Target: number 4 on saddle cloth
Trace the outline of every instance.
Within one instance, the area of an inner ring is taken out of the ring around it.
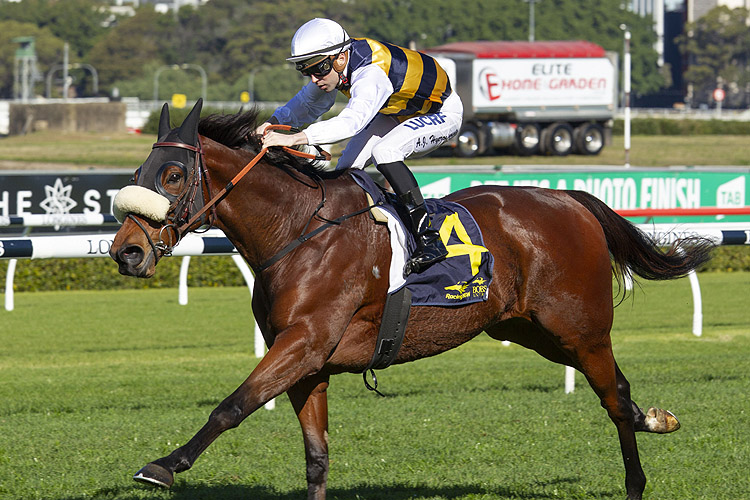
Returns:
[[[493,256],[484,244],[478,225],[470,213],[461,204],[437,199],[426,199],[427,210],[432,214],[432,224],[439,231],[440,237],[448,252],[447,258],[434,264],[421,273],[413,273],[404,279],[402,272],[406,259],[417,247],[410,232],[406,231],[394,205],[395,196],[382,190],[367,173],[360,170],[350,170],[355,180],[371,197],[381,210],[387,213],[391,239],[392,255],[390,277],[389,295],[405,286],[411,291],[412,305],[452,306],[468,304],[486,300],[492,276]]]

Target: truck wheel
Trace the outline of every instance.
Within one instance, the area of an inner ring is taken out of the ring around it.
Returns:
[[[561,156],[565,156],[571,153],[574,147],[573,130],[569,124],[561,122],[551,124],[545,132],[545,152],[552,155]]]
[[[597,155],[602,149],[605,143],[603,128],[598,123],[586,123],[576,128],[574,133],[575,141],[575,149],[577,153],[584,155]]]
[[[529,124],[517,124],[514,147],[516,153],[522,156],[528,156],[536,154],[539,152],[540,144],[540,127],[536,124],[527,123]]]
[[[482,153],[481,148],[482,144],[478,127],[470,123],[463,126],[460,131],[457,138],[456,152],[458,156],[466,158],[474,157]]]

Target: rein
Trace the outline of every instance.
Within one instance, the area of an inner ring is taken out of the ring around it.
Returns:
[[[166,255],[170,255],[172,251],[192,225],[203,218],[210,209],[209,226],[215,217],[215,207],[256,164],[260,161],[267,152],[269,148],[262,148],[260,152],[233,177],[231,181],[214,196],[195,214],[189,220],[178,226],[172,222],[167,223],[161,228],[158,243],[154,243],[140,223],[137,224],[146,234],[152,249],[159,249]],[[175,147],[189,150],[196,153],[195,180],[192,184],[193,188],[192,196],[187,200],[185,211],[188,212],[199,188],[201,178],[208,178],[208,171],[205,167],[205,157],[199,135],[198,140],[198,146],[180,142],[158,142],[153,144],[152,149],[160,147]],[[303,152],[286,146],[281,146],[285,151],[293,155],[307,159],[329,161],[332,156],[317,145],[312,145],[317,149],[317,154]],[[288,125],[272,124],[265,129],[264,134],[272,130],[279,130],[297,132],[298,130]],[[175,202],[175,210],[188,195],[191,189],[187,188]],[[162,236],[166,229],[168,236],[169,242],[165,243]],[[170,228],[175,233],[174,242],[170,232]],[[206,186],[209,190],[210,196],[210,188],[207,181]]]
[[[241,171],[236,174],[232,180],[218,193],[198,212],[194,215],[185,223],[176,229],[181,240],[183,232],[192,225],[210,209],[214,209],[216,204],[222,200],[235,186],[260,160],[267,153],[268,149],[264,147]],[[282,147],[285,151],[296,156],[308,159],[330,161],[331,155],[315,144],[318,154],[307,153],[285,146]],[[205,171],[205,160],[199,140],[199,147],[197,148],[186,144],[174,143],[157,143],[152,147],[163,146],[174,146],[183,147],[190,150],[195,151],[200,154],[199,170]],[[280,130],[296,132],[298,130],[288,125],[274,124],[276,125],[270,125],[265,129],[264,134],[272,130]]]
[[[273,256],[259,266],[259,273],[269,268],[299,246],[326,229],[332,226],[341,224],[343,221],[371,210],[377,204],[374,204],[346,215],[337,218],[332,220],[327,220],[326,223],[320,226],[314,230],[299,237],[288,244]],[[304,230],[306,230],[315,215],[314,213]]]
[[[211,209],[210,223],[215,217],[215,207],[266,154],[269,149],[264,147],[234,177],[195,214],[179,226],[172,222],[167,223],[160,229],[158,242],[154,242],[143,225],[130,213],[127,217],[134,221],[144,233],[155,255],[159,249],[165,255],[170,255],[185,233]],[[322,195],[321,201],[303,229],[303,235],[293,240],[273,256],[260,265],[259,272],[268,269],[299,246],[323,231],[335,225],[339,225],[346,220],[366,212],[377,205],[371,205],[332,220],[318,215],[326,201],[325,186],[318,177],[312,177],[321,189]],[[189,150],[196,153],[196,165],[191,193],[190,185],[175,202],[175,212],[184,200],[187,213],[194,200],[202,178],[208,178],[208,171],[205,166],[205,157],[199,135],[198,146],[180,142],[158,142],[153,144],[152,148],[165,147],[175,147]],[[317,149],[317,154],[303,152],[286,146],[281,147],[287,152],[296,156],[308,159],[330,161],[331,155],[316,144],[312,146]],[[272,124],[266,128],[264,134],[272,130],[279,130],[297,132],[298,130],[288,125]],[[316,217],[326,222],[312,231],[306,232],[312,221]],[[205,182],[210,195],[209,183]],[[168,241],[164,243],[165,231]],[[171,231],[176,235],[173,239]]]

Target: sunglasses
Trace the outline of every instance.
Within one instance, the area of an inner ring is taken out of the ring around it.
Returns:
[[[306,62],[297,63],[296,68],[304,77],[314,76],[317,78],[322,78],[326,76],[331,72],[333,60],[335,56],[329,56],[317,63],[306,66]]]

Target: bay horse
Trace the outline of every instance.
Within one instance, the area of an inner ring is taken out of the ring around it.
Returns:
[[[124,219],[109,252],[123,275],[151,278],[161,257],[168,254],[183,234],[209,224],[222,230],[256,274],[251,306],[269,349],[245,381],[212,411],[206,424],[183,446],[143,467],[133,479],[167,488],[173,484],[174,474],[188,470],[213,441],[274,398],[286,392],[299,419],[304,441],[309,499],[324,499],[329,468],[327,394],[331,374],[363,372],[372,358],[387,292],[391,250],[387,228],[369,219],[365,194],[347,171],[327,174],[310,162],[276,148],[263,151],[255,132],[257,111],[201,118],[199,101],[179,128],[170,128],[168,106],[163,107],[157,143],[134,177],[136,196],[115,204]],[[677,241],[664,250],[595,197],[584,192],[522,187],[477,186],[455,192],[445,197],[466,207],[482,229],[485,247],[494,254],[493,278],[485,301],[459,307],[413,306],[396,364],[439,354],[461,345],[485,331],[490,338],[518,343],[551,361],[573,367],[584,375],[617,429],[625,470],[627,499],[641,499],[646,483],[634,432],[670,433],[680,426],[671,412],[653,407],[645,411],[631,400],[630,386],[614,359],[610,335],[613,319],[613,272],[619,284],[631,272],[650,281],[678,278],[709,261],[713,244],[706,240]],[[283,255],[278,253],[297,238],[301,240]],[[324,226],[331,226],[309,238],[301,237]],[[347,214],[353,215],[333,225],[330,221]]]

